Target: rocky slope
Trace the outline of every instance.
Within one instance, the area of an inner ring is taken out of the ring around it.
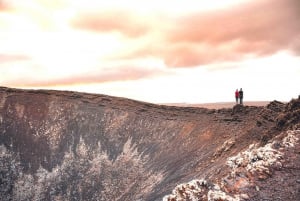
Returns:
[[[181,107],[158,105],[121,98],[102,95],[59,91],[25,90],[6,88],[0,88],[0,200],[118,200],[122,201],[145,200],[263,200],[297,200],[300,196],[299,192],[300,172],[299,156],[300,100],[296,99],[286,104],[274,101],[265,107],[243,106],[238,105],[230,109],[210,109],[191,107]],[[263,167],[251,170],[259,164]],[[265,156],[265,148],[267,154],[269,158]],[[190,188],[184,187],[186,183]],[[192,192],[192,198],[188,192]]]

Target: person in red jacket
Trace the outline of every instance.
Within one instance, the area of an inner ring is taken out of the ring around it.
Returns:
[[[239,94],[238,88],[237,90],[236,88],[235,94],[236,104],[238,104]]]

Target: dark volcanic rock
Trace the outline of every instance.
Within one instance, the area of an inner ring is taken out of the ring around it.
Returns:
[[[268,109],[278,112],[280,112],[284,111],[285,105],[284,103],[274,100],[275,101],[270,102],[267,106]]]
[[[277,128],[280,129],[300,129],[300,99],[293,99],[286,105],[285,110],[283,113],[278,116],[276,120],[277,122]]]
[[[237,106],[232,109],[211,110],[203,108],[181,107],[158,105],[121,98],[93,94],[57,91],[29,90],[20,90],[0,87],[0,200],[131,200],[160,200],[178,184],[189,181],[195,178],[205,178],[213,181],[225,174],[222,170],[226,169],[226,158],[243,150],[251,143],[259,142],[263,136],[275,136],[284,129],[288,129],[299,123],[299,102],[292,102],[287,105],[276,104],[275,106],[261,107]]]

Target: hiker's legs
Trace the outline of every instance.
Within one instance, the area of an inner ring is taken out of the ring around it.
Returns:
[[[240,98],[240,104],[243,104],[243,98]]]

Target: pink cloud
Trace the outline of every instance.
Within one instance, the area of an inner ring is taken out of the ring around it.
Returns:
[[[270,55],[282,50],[297,51],[300,44],[299,38],[300,36],[300,1],[294,0],[269,0],[262,3],[248,5],[243,7],[239,7],[223,12],[206,13],[198,14],[184,18],[178,20],[178,26],[174,26],[167,35],[170,44],[184,44],[191,47],[189,51],[175,51],[174,58],[178,55],[182,55],[183,62],[179,65],[186,66],[193,66],[199,64],[212,63],[221,60],[233,60],[241,58],[249,54],[259,56]],[[197,51],[197,45],[203,45],[207,48],[202,51]],[[192,52],[192,56],[186,57],[187,52]],[[169,53],[167,58],[172,57],[172,52]]]
[[[13,54],[0,54],[0,64],[12,62],[25,61],[27,61],[31,59],[31,58],[25,55]]]
[[[254,3],[245,5],[222,11],[217,11],[205,13],[200,13],[184,18],[179,19],[178,24],[179,26],[175,26],[171,34],[167,37],[171,37],[171,41],[175,42],[179,41],[192,42],[204,42],[214,44],[226,42],[238,39],[249,41],[255,41],[266,40],[269,36],[272,39],[276,39],[275,42],[281,42],[280,39],[286,39],[288,34],[298,35],[299,27],[298,21],[300,14],[300,2],[297,0],[266,0],[259,3]]]
[[[0,12],[8,9],[8,7],[6,3],[4,1],[0,0]]]
[[[104,70],[100,69],[97,71],[87,73],[83,73],[79,75],[74,75],[66,76],[59,78],[40,79],[39,80],[38,75],[34,75],[36,76],[31,78],[27,77],[22,77],[22,76],[17,79],[7,81],[1,84],[5,85],[17,87],[41,87],[62,86],[82,84],[90,84],[111,82],[120,81],[124,81],[137,80],[150,77],[159,75],[165,73],[161,71],[154,71],[150,69],[141,68],[137,67],[121,67],[117,69],[108,68]]]
[[[241,5],[226,9],[214,11],[197,13],[188,16],[180,17],[173,19],[167,18],[163,18],[158,22],[157,27],[159,27],[160,36],[154,36],[151,42],[147,42],[138,49],[125,51],[122,55],[115,58],[141,58],[149,56],[154,56],[165,61],[166,65],[170,67],[192,67],[219,62],[241,60],[245,57],[251,56],[258,57],[274,54],[283,50],[288,50],[299,55],[300,37],[300,0],[265,0],[252,2],[245,5]],[[117,30],[126,35],[134,36],[134,34],[141,35],[147,32],[151,36],[153,30],[146,24],[142,26],[137,20],[138,16],[134,17],[129,17],[125,14],[121,16],[121,20],[115,20],[116,13],[92,18],[96,20],[96,22],[83,17],[81,29],[84,24],[96,31],[108,31]]]
[[[119,10],[114,10],[110,11],[106,11],[97,13],[87,13],[79,15],[72,20],[72,26],[79,29],[84,29],[97,32],[118,32],[125,35],[129,37],[137,37],[142,35],[147,32],[149,27],[143,22],[138,20],[139,17],[125,11]]]

